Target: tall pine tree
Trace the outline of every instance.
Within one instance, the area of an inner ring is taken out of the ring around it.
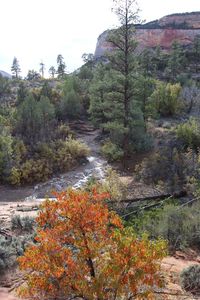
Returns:
[[[64,60],[63,56],[60,54],[57,56],[57,64],[58,66],[57,71],[58,77],[62,78],[63,76],[64,78],[66,66]]]
[[[177,80],[177,76],[182,72],[184,68],[185,58],[181,45],[179,44],[175,41],[176,42],[173,42],[171,51],[170,53],[166,71],[170,78],[172,82],[176,82]]]
[[[134,24],[139,22],[138,14],[139,10],[137,6],[136,0],[114,0],[114,6],[113,10],[120,22],[120,27],[109,34],[108,40],[114,47],[114,51],[108,54],[109,66],[110,89],[108,97],[107,111],[104,113],[109,120],[105,126],[111,132],[111,140],[114,136],[114,143],[117,137],[118,145],[124,151],[123,160],[126,161],[132,151],[136,149],[136,145],[138,142],[138,135],[136,139],[136,132],[140,129],[144,130],[142,112],[138,106],[134,98],[134,83],[136,72],[136,58],[135,51],[137,44],[135,41],[134,36],[135,31]]]
[[[19,63],[16,57],[14,57],[12,67],[11,65],[11,70],[14,77],[17,78],[19,77],[19,74],[21,71]]]

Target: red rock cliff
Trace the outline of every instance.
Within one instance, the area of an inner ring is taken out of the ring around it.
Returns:
[[[158,46],[165,50],[169,50],[172,44],[175,40],[179,43],[184,46],[188,46],[193,42],[195,37],[198,35],[200,36],[200,12],[192,12],[194,13],[177,14],[166,16],[158,20],[142,25],[136,25],[135,37],[138,42],[138,48],[142,49],[147,48],[154,48]],[[107,30],[99,36],[96,47],[95,54],[96,58],[103,56],[106,51],[112,50],[112,44],[108,43],[106,40],[109,31]]]

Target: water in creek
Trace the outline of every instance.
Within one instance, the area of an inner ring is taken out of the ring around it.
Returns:
[[[25,198],[26,201],[31,201],[36,200],[40,201],[47,197],[52,198],[52,191],[61,191],[66,189],[67,187],[71,186],[76,189],[82,187],[87,182],[89,178],[94,177],[98,179],[103,179],[104,175],[105,175],[106,161],[98,157],[92,156],[88,156],[88,162],[79,167],[74,170],[68,172],[57,177],[53,177],[53,178],[44,183],[39,184],[35,186],[31,195]]]
[[[0,186],[0,202],[30,201],[41,200],[47,197],[52,198],[52,191],[61,191],[67,189],[70,185],[74,188],[79,188],[87,182],[89,178],[94,176],[95,178],[100,179],[104,177],[107,164],[106,160],[101,157],[100,150],[100,144],[98,140],[99,131],[93,131],[89,133],[80,134],[78,137],[81,141],[88,145],[91,150],[90,155],[87,159],[83,161],[82,165],[79,166],[68,172],[63,174],[57,175],[50,179],[46,182],[37,184],[38,185],[33,186],[13,188],[9,186]]]
[[[68,187],[71,186],[76,189],[82,186],[87,182],[89,178],[94,177],[100,180],[104,178],[107,164],[106,160],[101,157],[100,152],[100,147],[99,143],[96,139],[99,132],[93,132],[93,133],[81,135],[78,138],[82,141],[88,145],[91,150],[90,156],[87,159],[82,165],[78,167],[73,170],[58,176],[54,177],[46,182],[36,185],[33,190],[32,194],[24,199],[28,201],[37,200],[42,200],[46,197],[52,198],[52,191],[60,191],[64,190]]]

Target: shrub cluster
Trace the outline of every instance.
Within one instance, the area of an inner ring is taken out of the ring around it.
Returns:
[[[193,293],[194,294],[200,294],[200,265],[193,265],[183,270],[180,276],[181,280],[181,283],[183,287],[186,291],[189,291]]]
[[[120,160],[123,156],[123,154],[124,154],[122,149],[115,144],[110,141],[107,141],[102,147],[101,149],[102,153],[108,161],[109,162],[111,162]]]
[[[180,111],[182,104],[180,97],[181,92],[181,88],[180,84],[172,84],[168,83],[158,82],[156,88],[150,98],[150,102],[152,107],[154,107],[156,112],[162,116],[172,116],[178,114]]]
[[[155,239],[161,237],[168,241],[169,249],[173,251],[176,250],[183,249],[187,247],[195,247],[200,249],[200,204],[199,202],[190,206],[181,207],[175,204],[168,204],[161,208],[139,213],[136,217],[132,217],[128,222],[132,224],[138,233],[141,234],[146,231],[150,236],[150,238]]]
[[[194,118],[190,118],[188,121],[182,124],[178,125],[176,132],[177,136],[183,143],[186,148],[189,147],[195,149],[196,151],[199,146],[200,148],[200,126],[199,122],[195,119]]]
[[[13,237],[9,239],[7,239],[4,237],[0,235],[0,274],[1,274],[9,268],[15,265],[17,257],[23,255],[24,251],[28,244],[32,243],[34,238],[34,234],[28,234],[24,236]]]
[[[199,163],[198,154],[194,153],[190,148],[185,153],[178,149],[174,148],[164,147],[153,153],[150,157],[144,159],[141,164],[137,165],[135,169],[136,174],[138,179],[143,181],[148,184],[157,184],[161,182],[165,182],[164,183],[174,187],[182,186],[187,183],[189,177],[196,176],[196,173],[198,173]]]
[[[22,217],[19,215],[14,215],[11,220],[11,226],[12,230],[25,231],[30,233],[33,232],[34,229],[36,225],[35,220],[34,218],[28,216]]]
[[[82,160],[88,154],[89,150],[83,143],[75,140],[69,127],[66,123],[66,118],[73,118],[76,111],[76,117],[80,117],[80,111],[75,110],[74,96],[78,95],[79,85],[75,77],[69,77],[64,83],[59,85],[51,84],[47,81],[41,81],[36,84],[28,84],[23,81],[20,83],[16,83],[15,90],[16,101],[12,107],[9,103],[6,108],[0,102],[0,182],[15,185],[31,184],[45,181],[55,173],[59,173],[67,171]],[[65,98],[65,105],[60,116],[60,109]],[[0,78],[0,95],[3,87],[2,78]],[[81,98],[77,96],[80,103]]]
[[[24,162],[20,162],[17,166],[12,167],[10,174],[9,181],[12,185],[29,184],[45,181],[52,176],[53,173],[62,172],[68,171],[71,167],[75,165],[82,158],[88,156],[89,152],[89,148],[83,143],[70,137],[66,141],[58,140],[54,142],[48,143],[40,143],[36,149],[33,158],[27,158]]]

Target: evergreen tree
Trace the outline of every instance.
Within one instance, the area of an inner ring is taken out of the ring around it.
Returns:
[[[37,71],[33,70],[29,70],[27,75],[26,80],[30,81],[35,80],[37,80],[41,78],[41,76]]]
[[[60,54],[57,56],[57,64],[58,66],[57,71],[58,77],[62,77],[61,78],[65,75],[65,71],[66,67],[63,56]]]
[[[63,86],[63,90],[62,95],[60,106],[60,113],[61,119],[72,118],[72,119],[77,117],[80,116],[81,111],[82,109],[81,100],[79,94],[77,90],[77,82],[75,78],[73,77],[68,77]]]
[[[42,78],[44,78],[44,75],[45,65],[42,61],[40,64],[40,68],[39,72],[41,73]]]
[[[153,115],[154,115],[154,110],[150,103],[149,99],[153,92],[155,88],[156,82],[152,77],[141,75],[140,74],[137,78],[137,79],[135,82],[135,98],[137,102],[139,107],[140,107],[143,114],[144,123],[145,129],[146,132],[147,130],[147,122],[149,117]]]
[[[174,82],[177,80],[177,76],[181,73],[184,67],[185,58],[184,55],[183,51],[180,45],[175,41],[172,45],[172,49],[168,60],[167,68],[167,72],[169,75],[171,80]]]
[[[93,55],[91,54],[83,54],[82,57],[84,63],[79,69],[77,72],[77,76],[79,79],[79,89],[81,100],[83,107],[85,113],[87,114],[90,104],[90,91],[89,93],[90,85],[91,83],[93,78],[93,74],[96,68],[96,64],[93,58]]]
[[[162,51],[161,50],[160,46],[157,46],[154,52],[152,60],[153,66],[154,66],[155,76],[158,77],[158,72],[161,71],[159,72],[164,72],[164,71],[167,66],[168,59],[168,55]]]
[[[193,59],[195,63],[195,70],[197,74],[200,68],[200,36],[197,36],[194,40],[192,52],[193,54]]]
[[[17,110],[17,121],[16,128],[17,132],[22,138],[25,142],[33,146],[39,139],[40,124],[41,120],[37,105],[37,102],[32,95],[29,95],[19,106]]]
[[[51,129],[52,129],[51,125],[53,125],[54,117],[55,114],[53,105],[52,105],[47,97],[42,97],[38,102],[32,95],[28,95],[25,99],[19,106],[17,110],[17,122],[16,127],[17,133],[21,136],[25,143],[29,144],[34,147],[38,141],[45,141],[49,140],[50,136]]]
[[[55,110],[53,104],[51,104],[49,98],[45,96],[41,96],[40,100],[37,104],[39,113],[41,118],[40,123],[40,140],[43,141],[49,141],[52,135],[53,130],[52,129],[55,122]]]
[[[45,81],[42,86],[40,93],[40,97],[43,96],[47,97],[51,101],[53,97],[53,92],[51,87],[47,81]]]
[[[11,70],[14,77],[17,78],[19,77],[19,74],[21,71],[19,63],[16,57],[14,57],[12,67],[11,65]]]
[[[53,77],[54,79],[56,72],[56,70],[54,66],[51,66],[49,69],[49,73],[52,79]]]
[[[91,53],[84,53],[82,56],[82,60],[83,58],[84,63],[92,63],[94,59],[94,55]]]
[[[28,93],[24,83],[22,83],[24,82],[20,83],[19,88],[17,92],[17,105],[18,105],[24,101],[27,96],[27,92]]]
[[[5,95],[10,92],[10,81],[9,79],[4,77],[0,74],[0,98],[4,96]]]
[[[96,127],[100,127],[108,121],[108,120],[105,115],[105,111],[104,111],[106,104],[106,94],[107,90],[106,73],[106,65],[105,65],[101,63],[99,64],[98,64],[94,73],[94,77],[91,83],[89,91],[90,97],[90,103],[89,112],[91,116],[91,119],[93,123]]]
[[[11,129],[9,125],[8,127],[8,120],[0,114],[0,182],[3,182],[7,176],[8,176],[12,165],[13,159],[13,138],[11,134]]]
[[[110,131],[110,135],[113,142],[117,142],[123,151],[123,161],[125,163],[129,155],[134,150],[136,150],[136,145],[138,142],[138,136],[136,141],[135,138],[135,133],[140,129],[144,132],[144,124],[142,124],[143,117],[142,116],[142,112],[138,106],[134,98],[134,80],[136,68],[136,56],[134,53],[137,45],[134,39],[134,33],[135,31],[134,24],[139,22],[138,11],[137,5],[135,0],[114,0],[114,10],[120,22],[120,27],[109,34],[108,41],[113,44],[114,50],[108,56],[110,70],[107,78],[107,82],[111,89],[107,95],[105,112],[104,113],[109,121],[103,126]]]
[[[141,71],[145,77],[148,76],[152,76],[155,71],[156,67],[154,59],[154,54],[152,50],[145,48],[139,56],[139,64]]]

